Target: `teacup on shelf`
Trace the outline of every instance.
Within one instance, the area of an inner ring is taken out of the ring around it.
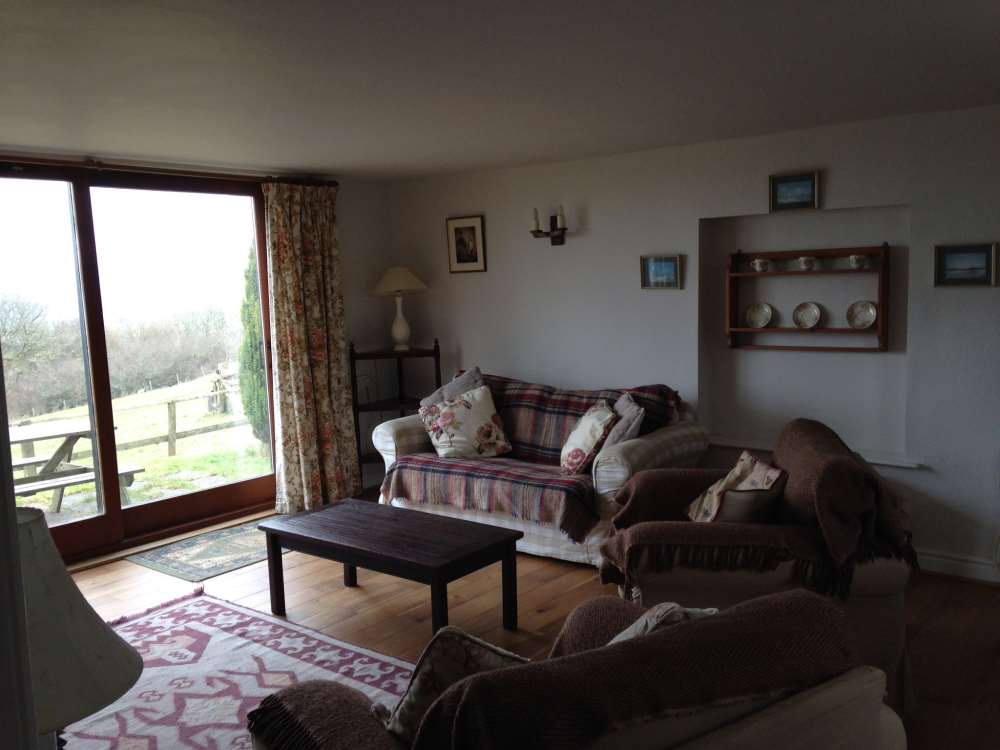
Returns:
[[[859,254],[854,254],[849,256],[849,264],[852,269],[865,269],[868,265],[868,256]]]
[[[803,256],[798,259],[798,263],[800,270],[806,271],[810,271],[815,269],[816,265],[816,259],[811,256]]]
[[[768,272],[770,269],[770,261],[766,259],[758,258],[751,261],[750,264],[751,268],[756,272]]]

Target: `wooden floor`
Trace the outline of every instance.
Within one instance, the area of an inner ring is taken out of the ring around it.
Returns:
[[[909,746],[915,750],[1000,748],[1000,588],[928,575],[915,578],[908,596],[908,633],[917,700],[917,714],[909,732]],[[359,569],[359,589],[345,589],[340,564],[292,552],[285,556],[287,619],[341,639],[415,662],[430,635],[430,594],[426,586]],[[520,554],[518,560],[519,630],[511,633],[501,628],[500,565],[494,565],[449,585],[449,623],[536,660],[545,656],[566,615],[578,604],[597,595],[614,593],[614,588],[600,584],[592,568]],[[92,605],[107,619],[133,614],[193,591],[198,586],[120,559],[75,573],[74,578]],[[266,612],[270,611],[266,563],[263,562],[205,581],[206,594]]]

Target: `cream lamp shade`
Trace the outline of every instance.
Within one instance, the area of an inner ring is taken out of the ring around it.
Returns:
[[[397,266],[386,269],[372,293],[377,296],[388,296],[418,292],[426,290],[426,285],[407,267]]]
[[[410,269],[397,265],[386,270],[372,292],[375,296],[389,296],[394,295],[396,299],[396,315],[391,328],[391,335],[396,351],[409,351],[410,327],[403,314],[402,301],[402,295],[426,290],[426,286]]]
[[[115,701],[135,683],[144,668],[140,655],[108,626],[88,603],[70,576],[55,546],[41,510],[32,508],[16,508],[27,625],[29,658],[37,728],[40,735],[49,734],[91,714]]]

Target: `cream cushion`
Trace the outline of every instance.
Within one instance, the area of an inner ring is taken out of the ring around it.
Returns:
[[[776,502],[783,486],[782,479],[784,472],[759,460],[748,451],[743,451],[735,466],[726,477],[717,481],[691,503],[688,509],[688,516],[692,521],[703,522],[722,520],[733,522],[750,522],[759,520],[751,516],[761,511],[748,505],[745,509],[735,508],[730,512],[726,509],[725,517],[720,517],[723,512],[724,503],[736,504],[742,499],[755,500],[766,504]],[[743,498],[738,494],[733,493],[752,493]]]
[[[581,417],[562,447],[560,465],[563,474],[579,474],[584,473],[600,450],[610,431],[618,420],[618,416],[606,400],[599,400]]]
[[[482,385],[452,399],[420,407],[419,413],[425,429],[438,455],[443,458],[470,457],[492,457],[511,452],[511,446],[505,435],[502,423],[497,413],[489,387]]]

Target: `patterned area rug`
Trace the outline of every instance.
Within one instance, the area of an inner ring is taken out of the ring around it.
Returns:
[[[266,559],[266,535],[256,529],[262,518],[251,522],[206,533],[144,552],[129,556],[128,560],[163,573],[192,582],[199,582],[255,563]]]
[[[146,614],[114,623],[118,633],[142,653],[145,668],[137,683],[120,700],[96,714],[67,728],[65,736],[68,750],[169,750],[176,748],[227,750],[249,750],[252,746],[246,727],[246,716],[267,695],[286,686],[309,679],[326,679],[344,683],[391,707],[405,691],[412,668],[410,663],[366,650],[273,617],[197,593],[189,598],[162,606]]]

